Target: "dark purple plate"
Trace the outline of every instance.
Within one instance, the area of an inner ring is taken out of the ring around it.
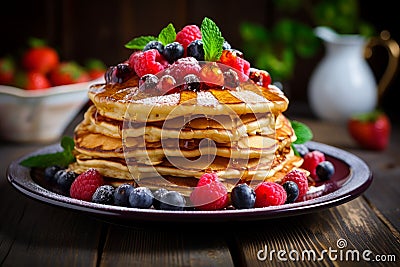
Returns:
[[[78,200],[55,193],[38,184],[31,176],[31,170],[18,164],[24,159],[32,155],[55,152],[61,148],[57,145],[48,146],[24,157],[12,162],[7,169],[7,177],[12,186],[25,195],[48,204],[76,211],[84,212],[90,215],[107,220],[127,221],[176,222],[208,222],[241,221],[262,220],[296,215],[313,212],[342,204],[359,196],[368,188],[372,181],[372,174],[366,163],[355,155],[340,149],[327,145],[315,142],[308,142],[307,146],[312,150],[320,150],[335,165],[335,175],[327,182],[316,184],[313,191],[309,193],[306,200],[299,202],[264,208],[242,209],[243,210],[230,209],[214,211],[199,211],[195,210],[175,211],[167,211],[151,209],[140,209],[92,203]]]

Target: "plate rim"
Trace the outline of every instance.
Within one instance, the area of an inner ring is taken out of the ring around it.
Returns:
[[[291,216],[314,212],[343,204],[359,196],[368,189],[373,179],[372,173],[366,162],[357,156],[345,150],[329,145],[313,141],[306,142],[306,145],[310,150],[319,150],[326,154],[343,162],[349,167],[349,177],[345,183],[338,189],[325,195],[312,199],[290,204],[262,208],[242,209],[232,209],[212,211],[184,210],[186,211],[171,211],[151,209],[142,209],[101,204],[78,200],[55,193],[42,187],[34,182],[30,175],[30,169],[19,164],[24,159],[30,156],[50,151],[56,151],[61,149],[60,144],[49,145],[35,151],[19,158],[11,162],[8,167],[6,173],[7,179],[12,186],[18,191],[28,197],[46,204],[80,212],[107,220],[138,221],[167,222],[213,222],[242,221],[265,220],[275,218]],[[25,177],[16,177],[17,173],[25,174]]]

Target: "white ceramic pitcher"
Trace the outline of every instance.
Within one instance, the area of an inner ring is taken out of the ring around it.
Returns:
[[[399,55],[399,47],[397,43],[391,39],[387,32],[383,32],[380,37],[375,37],[367,39],[359,35],[340,35],[326,27],[317,27],[315,30],[316,35],[323,40],[326,49],[325,56],[317,66],[310,78],[308,93],[309,104],[317,117],[331,121],[340,122],[346,122],[350,116],[359,113],[368,112],[374,110],[377,106],[380,98],[394,76],[396,72]],[[374,74],[365,58],[372,55],[372,47],[379,45],[385,46],[389,54],[388,66],[377,86]]]

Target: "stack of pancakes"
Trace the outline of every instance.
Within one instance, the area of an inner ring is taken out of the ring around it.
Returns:
[[[287,109],[288,100],[280,90],[271,84],[268,89],[246,81],[233,91],[219,88],[196,91],[185,90],[167,95],[150,95],[142,94],[143,90],[138,86],[139,80],[137,76],[121,84],[99,84],[91,86],[89,90],[89,97],[93,103],[86,112],[83,120],[75,129],[75,149],[77,161],[69,167],[77,173],[81,173],[90,168],[95,168],[113,185],[129,182],[156,189],[163,188],[179,191],[187,195],[192,187],[196,186],[198,178],[206,172],[216,172],[221,180],[226,184],[229,190],[239,182],[256,183],[263,181],[278,181],[290,170],[301,165],[302,159],[294,155],[290,145],[296,138],[290,123],[282,113]]]

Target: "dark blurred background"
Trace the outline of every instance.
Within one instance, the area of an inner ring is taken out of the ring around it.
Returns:
[[[282,7],[278,8],[276,2],[272,0],[235,1],[227,0],[173,0],[169,1],[103,0],[40,0],[22,1],[14,0],[2,5],[0,13],[1,28],[0,57],[9,54],[18,55],[26,46],[29,37],[38,37],[46,40],[48,44],[55,47],[61,55],[61,59],[82,62],[90,58],[97,58],[101,60],[107,65],[114,65],[126,59],[132,52],[123,45],[134,37],[142,35],[157,35],[162,28],[172,22],[177,30],[188,24],[195,24],[200,25],[202,20],[206,16],[214,20],[221,30],[224,37],[236,48],[243,49],[243,39],[239,30],[241,23],[246,21],[259,24],[268,29],[278,21],[282,12]],[[378,35],[381,30],[388,30],[394,40],[400,42],[400,30],[398,20],[398,10],[395,6],[396,2],[387,0],[377,1],[359,1],[359,17],[372,24]],[[297,59],[293,74],[285,83],[291,104],[300,103],[307,108],[307,87],[310,74],[324,53],[322,46],[312,57]],[[397,108],[400,97],[400,79],[396,77],[390,85],[382,99],[383,108],[389,115],[394,123],[400,123],[400,113]],[[374,58],[369,61],[377,77],[381,75],[385,69],[387,58],[386,52],[377,50]],[[314,27],[313,22],[300,12],[290,16]],[[304,2],[312,4],[313,0]]]

